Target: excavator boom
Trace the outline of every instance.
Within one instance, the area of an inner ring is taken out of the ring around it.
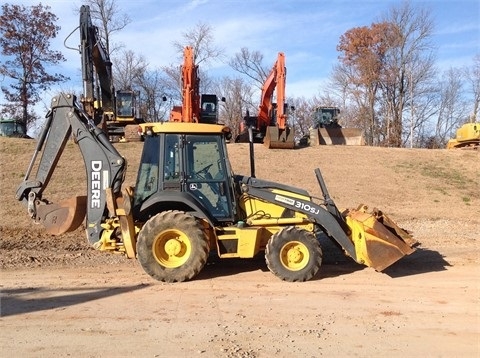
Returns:
[[[95,119],[107,112],[113,113],[114,109],[115,93],[112,75],[112,63],[110,60],[109,55],[104,45],[101,40],[97,27],[92,24],[89,6],[82,5],[80,9],[80,46],[82,70],[83,90],[83,97],[81,101],[87,114],[92,118]],[[99,110],[99,106],[94,104],[96,99],[101,100],[101,109],[102,113],[97,113]],[[96,91],[96,83],[95,74],[97,75],[99,86]]]
[[[194,48],[186,46],[184,50],[184,61],[181,67],[181,81],[182,105],[173,107],[170,117],[171,122],[205,123],[216,124],[218,121],[218,97],[214,94],[204,94],[200,95],[200,82],[198,65],[195,64]]]
[[[288,119],[287,112],[288,105],[285,103],[286,99],[285,93],[286,83],[286,75],[285,56],[283,52],[279,52],[275,63],[265,81],[262,87],[261,96],[258,113],[256,117],[251,117],[247,114],[245,121],[238,136],[235,142],[248,142],[248,127],[253,125],[255,128],[255,132],[254,136],[268,148],[292,149],[295,147],[294,132],[292,128],[288,126],[287,119]],[[273,96],[276,91],[276,103],[273,103]]]
[[[193,48],[189,46],[184,48],[184,61],[181,67],[182,99],[182,106],[175,106],[171,112],[170,121],[177,122],[198,122],[199,116],[199,89],[198,66],[195,65]]]
[[[102,127],[112,141],[120,140],[133,141],[141,140],[137,133],[138,124],[144,121],[136,116],[136,92],[130,89],[115,90],[112,72],[112,64],[106,47],[103,42],[98,29],[92,22],[89,6],[82,5],[80,11],[80,48],[82,69],[83,95],[81,102],[85,111],[94,122]]]

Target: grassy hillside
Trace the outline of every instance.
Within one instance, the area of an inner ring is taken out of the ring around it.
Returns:
[[[314,196],[322,196],[314,172],[314,168],[320,168],[332,197],[340,208],[355,207],[359,204],[366,204],[371,207],[377,207],[399,220],[421,219],[438,220],[445,219],[479,222],[480,202],[480,153],[476,151],[454,150],[432,150],[337,146],[322,146],[293,150],[267,149],[261,145],[255,145],[256,176],[306,189]],[[16,189],[23,178],[37,143],[33,140],[6,138],[0,138],[1,165],[0,169],[2,202],[0,212],[3,226],[30,226],[31,222],[24,208],[14,198]],[[69,142],[44,196],[53,202],[86,192],[84,165],[78,147],[73,142]],[[120,143],[115,145],[128,161],[127,185],[134,185],[142,143]],[[248,144],[228,144],[230,160],[235,173],[248,175],[250,170]]]

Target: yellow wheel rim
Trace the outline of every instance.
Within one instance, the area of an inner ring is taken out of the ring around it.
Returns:
[[[280,260],[283,266],[289,270],[294,271],[298,271],[306,267],[309,261],[310,255],[308,248],[300,242],[296,241],[291,241],[283,246],[280,252]]]
[[[153,255],[159,264],[167,268],[177,268],[183,265],[187,261],[190,256],[192,248],[191,243],[187,236],[183,232],[176,230],[167,230],[160,233],[155,239],[152,246]]]

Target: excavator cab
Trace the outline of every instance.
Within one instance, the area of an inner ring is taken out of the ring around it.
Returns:
[[[217,95],[213,94],[202,94],[201,96],[200,123],[218,124],[218,100]]]
[[[116,94],[116,112],[117,120],[121,120],[134,121],[135,119],[135,103],[136,99],[134,91],[127,91],[119,90]]]

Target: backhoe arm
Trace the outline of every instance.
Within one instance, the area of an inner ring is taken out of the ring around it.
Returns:
[[[86,226],[88,240],[93,244],[99,241],[102,230],[101,225],[107,217],[111,217],[116,214],[107,209],[108,196],[115,197],[120,196],[121,187],[125,172],[125,160],[110,142],[104,132],[95,126],[93,122],[77,104],[75,96],[67,94],[61,94],[53,98],[51,109],[47,116],[47,121],[38,142],[24,179],[17,190],[15,197],[27,207],[29,215],[37,222],[41,223],[46,227],[48,232],[56,235],[75,230],[82,222],[85,216],[87,220]],[[56,205],[43,198],[43,192],[48,184],[66,144],[71,135],[78,144],[84,161],[87,177],[87,195],[67,200]],[[38,168],[36,174],[32,177],[32,171],[34,167]],[[41,157],[37,162],[37,155],[43,150]]]

